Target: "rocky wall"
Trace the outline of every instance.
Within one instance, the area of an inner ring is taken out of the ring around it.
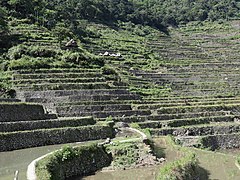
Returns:
[[[101,125],[95,125],[93,126],[71,127],[65,128],[47,129],[43,129],[31,131],[22,131],[6,133],[0,133],[0,151],[9,151],[13,150],[33,147],[49,145],[57,144],[61,144],[74,142],[78,142],[92,140],[102,139],[109,138],[113,137],[113,129],[109,126],[105,125],[99,126]]]

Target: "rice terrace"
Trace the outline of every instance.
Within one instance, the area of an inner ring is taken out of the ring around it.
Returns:
[[[0,180],[135,180],[240,180],[240,0],[86,0],[0,0]]]

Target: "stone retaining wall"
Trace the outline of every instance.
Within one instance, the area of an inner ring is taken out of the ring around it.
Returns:
[[[62,144],[67,143],[84,141],[102,139],[109,138],[113,137],[113,129],[109,126],[104,125],[102,126],[97,125],[95,126],[88,126],[76,127],[72,128],[70,127],[66,128],[48,129],[43,129],[31,131],[23,131],[7,133],[0,133],[0,151],[7,151],[26,148],[41,146],[57,144]]]
[[[212,150],[221,149],[225,149],[240,148],[240,134],[238,133],[234,134],[230,134],[218,135],[213,135],[201,137],[201,139],[200,140],[203,148],[210,148]]]
[[[69,96],[75,95],[78,96],[83,96],[88,95],[86,96],[92,95],[96,95],[96,94],[100,95],[117,94],[130,94],[126,89],[102,89],[104,90],[99,89],[95,89],[89,90],[83,89],[81,90],[63,90],[45,91],[18,91],[17,93],[17,97],[20,99],[35,97],[50,97]],[[134,93],[130,93],[132,94],[136,94]]]
[[[194,127],[174,128],[158,129],[151,129],[151,134],[155,136],[169,135],[180,136],[197,136],[201,135],[202,136],[206,135],[223,134],[228,134],[233,133],[240,132],[240,125],[238,124],[232,124],[234,125],[210,126],[212,125],[206,126],[201,126],[203,127],[198,126]]]
[[[66,118],[59,120],[60,119],[47,120],[29,121],[10,122],[5,123],[7,122],[1,123],[0,121],[0,132],[7,132],[22,131],[26,130],[43,129],[47,128],[48,129],[52,128],[69,127],[73,127],[89,125],[93,125],[97,122],[91,117],[85,117],[83,118]]]
[[[36,120],[47,119],[48,117],[47,113],[46,115],[42,105],[34,104],[15,103],[1,103],[0,106],[0,122],[4,122],[23,121]]]
[[[18,99],[8,98],[0,98],[0,102],[20,102],[22,101]]]

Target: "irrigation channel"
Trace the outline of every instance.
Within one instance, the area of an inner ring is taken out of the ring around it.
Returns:
[[[235,164],[236,160],[236,156],[235,155],[240,153],[239,149],[229,151],[219,152],[212,152],[195,149],[194,150],[196,153],[199,160],[200,166],[207,170],[210,179],[227,180],[240,180],[240,171]],[[26,180],[26,173],[28,164],[35,159],[41,156],[57,149],[59,149],[64,145],[53,145],[49,146],[39,147],[12,151],[8,152],[0,152],[0,180],[12,180],[14,176],[14,172],[19,169],[19,180]],[[138,179],[145,179],[150,180],[155,178],[159,170],[164,163],[161,165],[149,167],[145,167],[133,169],[110,171],[105,170],[97,172],[93,175],[85,177],[72,178],[71,180],[78,180],[82,179],[89,180],[110,180],[114,179],[118,180],[123,179],[129,180]],[[173,161],[181,157],[181,153],[167,143],[165,137],[154,138],[155,145],[162,149],[164,152],[166,160],[167,159],[166,163]],[[79,143],[71,143],[70,145],[79,145]],[[85,142],[80,144],[85,144]]]

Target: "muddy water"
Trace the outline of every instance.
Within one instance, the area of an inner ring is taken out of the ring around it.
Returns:
[[[155,138],[154,141],[156,146],[161,147],[162,151],[166,152],[165,157],[167,160],[167,162],[157,166],[148,167],[144,167],[135,169],[122,170],[110,171],[102,171],[98,172],[94,175],[85,177],[82,179],[87,180],[151,180],[155,179],[161,166],[163,166],[165,163],[173,161],[181,157],[181,154],[175,149],[168,145],[164,138]],[[76,178],[72,180],[79,180],[82,178]]]
[[[201,167],[205,167],[203,168],[208,171],[209,175],[209,179],[220,180],[239,180],[240,178],[240,171],[235,164],[236,158],[236,157],[229,154],[225,154],[216,152],[204,151],[196,149],[194,150],[196,153]]]
[[[209,172],[209,178],[216,180],[240,180],[240,171],[235,165],[235,161],[236,159],[234,155],[240,154],[240,149],[235,150],[223,151],[226,154],[215,152],[201,151],[203,150],[193,149],[196,153],[200,163],[200,166]],[[45,154],[60,148],[64,145],[55,145],[49,146],[25,149],[8,152],[0,152],[0,180],[12,180],[14,176],[14,170],[20,170],[19,180],[26,180],[26,175],[27,165],[33,160]],[[155,178],[159,170],[164,163],[162,165],[151,167],[145,167],[134,169],[125,170],[107,171],[102,171],[98,172],[94,175],[82,178],[87,180],[120,180],[124,179],[129,180],[139,180],[137,179],[146,180],[151,180]],[[156,144],[165,154],[167,161],[166,163],[177,159],[181,157],[181,153],[180,153],[170,145],[166,142],[165,138],[158,138],[154,140]],[[81,178],[74,178],[74,180],[80,180]]]
[[[235,164],[236,159],[234,155],[240,154],[240,149],[231,150],[219,152],[204,151],[197,149],[193,149],[197,155],[199,160],[199,164],[208,174],[208,178],[212,180],[240,180],[240,171]],[[94,175],[83,178],[83,179],[88,180],[120,180],[124,179],[129,180],[151,180],[155,179],[161,165],[149,168],[146,167],[144,168],[125,170],[112,171],[108,172],[98,172]],[[170,145],[168,145],[164,138],[158,138],[154,140],[156,145],[162,147],[162,150],[164,150],[167,163],[177,159],[181,157],[181,153],[180,153]],[[80,180],[80,178],[77,178],[73,180]],[[202,178],[204,180],[207,178]]]
[[[0,180],[13,180],[14,174],[14,173],[17,169],[19,172],[19,180],[26,180],[26,172],[28,164],[33,160],[41,156],[57,149],[61,149],[60,148],[65,145],[51,145],[53,146],[48,146],[32,148],[25,149],[12,151],[8,152],[0,152]]]
[[[102,172],[98,172],[94,175],[83,178],[83,180],[151,180],[155,179],[155,175],[156,176],[159,169],[159,166],[154,166],[156,167],[148,167],[135,169],[123,170],[110,171]],[[79,180],[82,178],[77,178],[74,180]]]

